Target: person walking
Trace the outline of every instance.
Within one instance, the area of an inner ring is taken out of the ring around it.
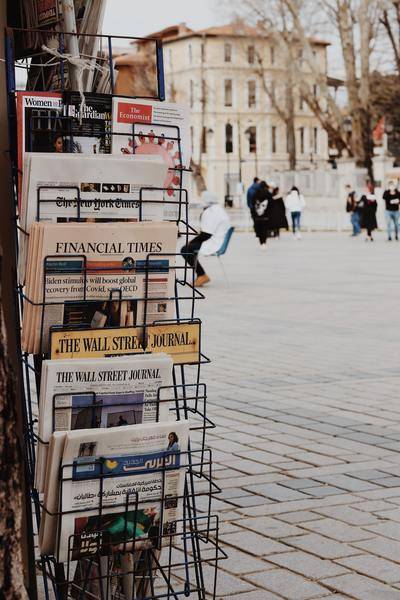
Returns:
[[[273,232],[274,237],[279,237],[281,228],[287,230],[289,229],[284,202],[278,186],[275,183],[271,182],[269,187],[271,191],[272,199],[268,204],[267,209],[267,215],[268,219],[267,223],[269,231]]]
[[[385,202],[385,213],[387,225],[387,229],[388,241],[392,241],[392,231],[394,228],[395,238],[398,241],[399,217],[399,213],[400,193],[395,184],[394,181],[389,181],[388,189],[384,191],[383,198]]]
[[[256,236],[259,240],[262,249],[265,250],[267,241],[268,231],[268,205],[273,200],[267,184],[265,181],[261,181],[256,192],[254,200],[254,209],[255,215],[254,220],[254,224]]]
[[[368,192],[362,196],[359,203],[362,208],[362,217],[361,224],[362,228],[367,229],[367,236],[365,241],[373,241],[372,233],[377,227],[376,210],[377,212],[377,203],[376,198],[374,193]]]
[[[197,287],[201,287],[210,281],[209,277],[205,272],[198,259],[199,252],[204,256],[213,254],[221,247],[230,226],[230,220],[227,213],[214,196],[209,195],[206,206],[202,213],[200,220],[200,233],[187,244],[181,248],[181,253],[188,264],[195,268],[196,278],[193,284]]]
[[[303,195],[296,186],[293,186],[290,192],[286,198],[286,203],[285,201],[286,209],[291,213],[292,227],[293,234],[296,239],[301,239],[301,214],[305,206],[305,200]]]
[[[356,193],[354,189],[348,184],[345,187],[347,196],[346,199],[346,212],[351,214],[350,218],[353,230],[352,236],[358,236],[361,232],[361,210],[358,204]]]
[[[253,178],[253,182],[247,191],[247,205],[250,211],[250,214],[253,221],[253,226],[255,231],[255,216],[256,216],[254,207],[255,195],[257,190],[259,186],[260,181],[258,177]]]

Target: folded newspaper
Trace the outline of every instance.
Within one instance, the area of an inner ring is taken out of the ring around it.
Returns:
[[[126,154],[160,156],[167,166],[168,170],[163,185],[166,190],[164,195],[165,203],[165,218],[176,219],[179,215],[179,203],[182,199],[180,189],[187,187],[186,173],[184,168],[189,169],[191,158],[191,145],[189,123],[189,111],[186,105],[149,100],[114,97],[112,104],[113,113],[112,118],[113,129],[112,142],[112,153],[117,156]]]
[[[162,221],[164,217],[164,204],[162,192],[148,189],[140,192],[141,188],[156,188],[162,186],[167,172],[167,167],[159,156],[114,157],[106,154],[87,156],[73,154],[25,153],[20,223],[26,232],[34,221],[64,222],[70,220],[88,220],[104,221],[128,219],[138,221]],[[22,233],[20,245],[19,280],[23,285],[25,278],[27,238]]]
[[[47,352],[49,328],[56,325],[70,325],[76,328],[83,327],[131,326],[174,318],[174,272],[177,235],[177,225],[168,222],[72,223],[35,223],[29,227],[29,239],[24,308],[22,328],[22,345],[24,352]]]
[[[44,498],[45,509],[40,527],[39,538],[41,554],[54,554],[59,562],[79,559],[96,554],[111,554],[117,551],[127,552],[150,547],[160,547],[163,539],[177,533],[178,521],[182,515],[182,500],[184,487],[186,456],[188,445],[189,425],[187,421],[165,423],[133,425],[108,429],[56,432],[51,437]],[[62,481],[56,476],[62,472]]]
[[[166,400],[166,393],[162,394],[162,388],[172,385],[172,358],[162,353],[156,355],[146,354],[92,360],[88,359],[43,361],[39,407],[39,441],[37,453],[35,485],[39,492],[44,492],[45,472],[48,443],[53,432],[81,429],[102,428],[169,420],[169,404]]]

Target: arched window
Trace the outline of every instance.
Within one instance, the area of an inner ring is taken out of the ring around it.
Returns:
[[[225,150],[227,154],[233,152],[233,128],[231,124],[228,122],[225,126]]]

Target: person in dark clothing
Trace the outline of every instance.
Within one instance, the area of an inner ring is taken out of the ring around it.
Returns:
[[[257,190],[259,186],[259,178],[255,177],[252,184],[248,189],[247,194],[247,205],[251,212],[252,210],[254,205],[255,195]]]
[[[275,237],[279,237],[280,232],[280,228],[288,230],[289,228],[288,222],[286,216],[286,211],[284,201],[279,189],[279,187],[274,186],[271,193],[272,195],[272,200],[268,204],[267,208],[268,226],[268,231],[273,232]]]
[[[259,240],[262,249],[266,250],[266,245],[268,233],[268,205],[272,200],[272,196],[265,181],[261,181],[255,195],[254,204],[254,213],[255,211],[254,223],[255,233]]]
[[[361,232],[361,211],[358,205],[357,197],[355,192],[350,185],[346,185],[345,189],[347,194],[346,203],[346,212],[351,214],[351,222],[353,229],[352,236],[358,236]]]
[[[384,191],[383,197],[385,204],[385,211],[387,226],[388,241],[392,241],[392,229],[394,229],[395,239],[398,240],[399,218],[400,212],[399,214],[400,192],[396,187],[394,182],[390,180],[388,189]]]
[[[373,241],[372,233],[377,227],[376,213],[377,209],[377,203],[375,195],[372,193],[367,193],[362,196],[359,204],[362,208],[362,219],[361,223],[362,227],[367,230],[367,236],[366,241]]]

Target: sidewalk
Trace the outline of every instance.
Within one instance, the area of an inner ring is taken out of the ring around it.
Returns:
[[[207,299],[198,303],[199,316],[204,319],[204,351],[214,362],[202,370],[208,386],[210,416],[218,426],[207,435],[213,451],[216,480],[223,490],[213,504],[222,521],[221,536],[230,559],[220,562],[219,598],[238,600],[305,599],[318,598],[373,600],[400,598],[400,383],[399,348],[400,244],[386,242],[383,234],[372,244],[337,233],[306,234],[299,243],[286,234],[279,240],[270,240],[267,252],[261,252],[252,234],[236,233],[227,256],[223,260],[231,283],[228,288],[215,258],[203,260],[212,281],[206,290]]]

